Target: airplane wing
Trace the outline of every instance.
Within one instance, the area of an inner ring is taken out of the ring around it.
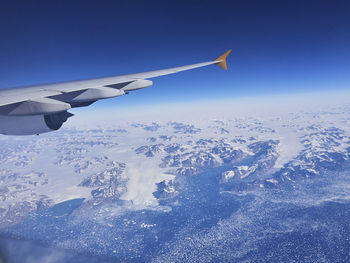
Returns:
[[[212,61],[194,64],[180,67],[170,68],[147,72],[116,76],[84,80],[15,88],[7,89],[0,89],[0,134],[15,135],[27,135],[38,134],[51,131],[58,130],[67,119],[73,115],[67,111],[72,108],[88,106],[100,99],[105,99],[123,95],[131,91],[151,86],[154,83],[148,79],[206,66],[215,64],[227,71],[226,58],[231,51],[231,49]]]

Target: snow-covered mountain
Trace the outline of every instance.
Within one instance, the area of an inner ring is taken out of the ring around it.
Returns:
[[[346,168],[349,162],[350,137],[344,126],[348,112],[344,111],[340,114],[329,111],[289,113],[281,117],[255,118],[251,116],[209,120],[193,124],[184,121],[127,123],[109,129],[66,129],[54,135],[46,135],[39,137],[13,140],[9,137],[2,137],[0,181],[2,182],[0,198],[4,201],[1,208],[2,218],[6,220],[6,214],[15,204],[20,205],[26,202],[28,209],[23,209],[27,213],[42,203],[53,203],[71,198],[72,190],[79,197],[88,199],[105,198],[122,199],[126,196],[130,185],[129,178],[141,162],[146,162],[160,173],[164,174],[163,180],[153,181],[154,187],[148,190],[155,192],[163,184],[163,189],[174,186],[177,177],[199,175],[210,169],[216,169],[218,183],[227,188],[243,190],[259,188],[266,186],[273,187],[280,183],[307,177],[319,176],[328,171],[336,171]],[[332,113],[332,123],[323,121]],[[65,185],[71,189],[60,192]],[[289,156],[295,147],[298,151]],[[52,187],[58,190],[53,195]],[[170,198],[174,194],[164,194]],[[169,179],[166,174],[174,176]]]
[[[197,239],[202,234],[209,238],[198,226],[221,228],[227,218],[235,217],[235,222],[244,226],[249,220],[242,223],[239,215],[243,216],[238,207],[249,204],[244,213],[255,209],[258,202],[269,211],[276,208],[268,202],[276,199],[276,205],[285,202],[300,203],[344,199],[350,195],[347,185],[337,182],[335,178],[344,178],[350,164],[350,107],[345,104],[340,106],[328,106],[264,114],[248,112],[239,114],[235,111],[213,114],[200,114],[195,118],[177,116],[141,121],[128,119],[108,122],[105,128],[68,127],[55,133],[32,137],[13,137],[1,136],[0,141],[0,231],[20,235],[25,228],[27,235],[35,235],[27,229],[38,229],[44,217],[50,222],[64,217],[58,224],[62,232],[49,235],[61,237],[53,243],[64,248],[73,246],[80,251],[90,249],[89,245],[99,239],[100,245],[96,252],[128,260],[132,249],[133,255],[141,258],[147,251],[146,237],[156,243],[166,244],[168,238],[163,235],[167,224],[171,224],[171,243],[179,256],[184,249],[179,241],[182,237],[187,246],[198,245],[185,238],[181,229],[198,234]],[[44,230],[35,232],[36,238],[49,241],[46,237],[52,229],[42,226]],[[52,211],[60,211],[62,205],[69,211],[52,220]],[[115,251],[108,245],[116,242],[121,251]],[[176,258],[165,245],[161,253],[170,254]],[[316,182],[320,184],[317,192],[311,185]],[[122,245],[130,239],[131,248]],[[322,186],[331,185],[328,189],[335,189],[332,193]],[[252,223],[246,232],[257,227]],[[280,192],[284,193],[282,202],[278,197]],[[313,199],[304,194],[318,197]],[[155,262],[165,259],[161,256]],[[219,238],[215,233],[211,233],[215,238]],[[237,233],[246,233],[239,229]]]

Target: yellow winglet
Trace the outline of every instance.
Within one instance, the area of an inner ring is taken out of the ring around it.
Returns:
[[[216,64],[220,67],[225,70],[227,70],[226,58],[229,54],[231,51],[231,49],[227,51],[226,52],[215,59],[215,60],[213,61],[218,63],[214,63]]]

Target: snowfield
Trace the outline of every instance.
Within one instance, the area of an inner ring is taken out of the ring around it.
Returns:
[[[308,223],[300,220],[300,210],[309,207],[327,206],[327,202],[339,202],[348,206],[350,191],[347,174],[350,166],[350,105],[336,98],[330,99],[325,103],[309,103],[307,95],[302,101],[298,97],[279,99],[271,98],[269,102],[234,103],[229,101],[218,103],[210,107],[201,103],[182,107],[169,106],[168,110],[146,109],[143,115],[134,111],[120,118],[112,112],[102,119],[98,117],[98,112],[87,116],[82,113],[57,132],[29,137],[0,136],[0,228],[4,235],[20,236],[81,253],[90,253],[125,260],[164,262],[202,262],[205,257],[215,261],[256,259],[254,252],[270,246],[272,236],[279,232],[282,245],[287,234],[307,228]],[[45,222],[58,213],[60,218],[56,223],[61,232],[53,232]],[[293,217],[281,216],[290,205],[298,220],[293,226]],[[276,213],[280,213],[274,222],[275,226],[259,224]],[[314,228],[329,234],[329,229],[320,221]],[[319,254],[318,259],[331,259],[328,254]],[[161,246],[159,250],[148,250],[148,246]],[[348,235],[339,222],[338,227],[343,234]],[[340,244],[346,250],[349,241]],[[327,239],[331,247],[335,239]],[[257,236],[265,241],[259,244]]]

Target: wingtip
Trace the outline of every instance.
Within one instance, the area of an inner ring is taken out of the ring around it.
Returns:
[[[214,60],[218,66],[225,70],[227,70],[227,67],[226,58],[230,53],[232,51],[231,49],[227,51],[218,57]]]

